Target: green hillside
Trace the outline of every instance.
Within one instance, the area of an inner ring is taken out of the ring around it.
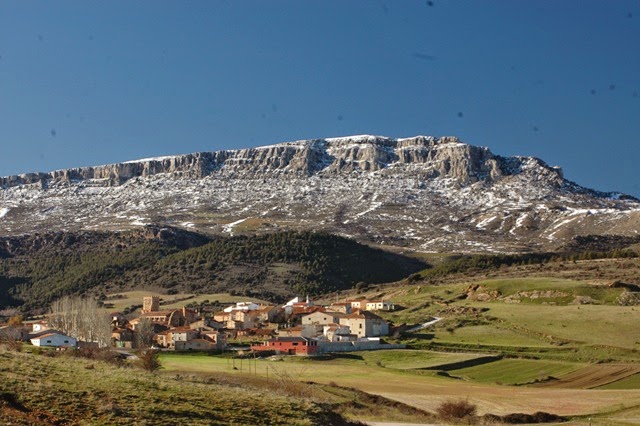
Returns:
[[[424,268],[425,264],[414,259],[372,248],[348,239],[328,234],[308,232],[285,232],[254,236],[222,237],[208,238],[172,228],[169,233],[156,232],[90,233],[15,238],[3,244],[12,248],[0,252],[0,307],[19,306],[26,311],[36,311],[57,298],[66,295],[102,294],[135,289],[155,290],[168,294],[183,292],[196,293],[229,292],[278,301],[295,294],[318,294],[351,288],[360,282],[377,283],[396,281]]]

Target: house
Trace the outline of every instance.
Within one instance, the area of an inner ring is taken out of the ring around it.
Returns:
[[[178,327],[168,330],[169,342],[169,347],[175,347],[177,342],[186,342],[195,339],[199,334],[197,330],[194,330],[187,326]]]
[[[330,342],[356,341],[357,337],[355,334],[351,334],[351,329],[347,326],[336,324],[330,324],[323,327],[323,335],[326,340]]]
[[[127,323],[127,321],[123,314],[120,312],[111,312],[110,315],[111,321],[113,325],[118,326],[122,326]]]
[[[182,309],[159,311],[154,311],[142,313],[139,320],[147,319],[154,323],[172,327],[184,326],[196,321],[197,321],[197,313],[190,309],[183,307]]]
[[[339,320],[340,325],[348,326],[353,334],[357,335],[359,337],[375,337],[388,335],[389,331],[388,323],[379,316],[368,311],[358,311],[354,313],[342,316]]]
[[[257,310],[260,306],[258,304],[251,302],[237,302],[235,306],[230,306],[226,308],[223,310],[224,312],[241,311]]]
[[[189,324],[189,327],[200,331],[209,330],[207,331],[214,330],[219,330],[223,328],[224,324],[220,322],[216,321],[212,319],[200,319],[196,321]]]
[[[112,340],[114,346],[120,348],[133,348],[134,334],[132,330],[128,328],[123,328],[117,327],[112,330],[111,336]]]
[[[279,354],[298,355],[306,356],[310,355],[314,355],[318,353],[318,341],[302,337],[278,337],[266,341],[261,345],[251,345],[251,351],[274,351]]]
[[[290,316],[295,314],[296,310],[299,312],[307,308],[313,307],[314,304],[307,296],[306,301],[302,301],[299,296],[287,302],[284,306],[284,311],[286,316]]]
[[[60,332],[55,331],[47,333],[41,335],[30,339],[31,343],[35,346],[44,347],[73,347],[77,346],[77,340],[64,334]]]
[[[226,334],[218,331],[205,331],[201,333],[202,338],[213,343],[214,347],[212,348],[215,350],[223,350],[226,346]]]
[[[155,335],[155,340],[158,345],[165,348],[176,349],[176,342],[187,342],[196,339],[199,334],[197,330],[192,329],[188,326],[181,326],[160,332]]]
[[[339,322],[339,318],[345,315],[344,313],[334,312],[317,311],[312,313],[305,315],[301,317],[301,321],[302,325],[309,325],[313,324],[318,325],[325,325]]]
[[[51,329],[50,328],[47,321],[41,321],[43,320],[39,321],[38,321],[31,323],[32,329],[32,333],[38,333],[47,330]]]
[[[387,301],[381,300],[370,300],[372,301],[367,301],[366,304],[365,309],[368,311],[384,310],[391,311],[389,310],[394,310],[394,306],[393,303]]]
[[[286,328],[282,328],[278,330],[278,335],[282,336],[295,337],[303,337],[310,338],[318,336],[321,332],[321,328],[314,324],[307,324],[304,325]]]
[[[268,305],[266,306],[262,306],[256,310],[257,316],[256,320],[263,322],[274,322],[278,315],[279,311],[278,307],[274,305]]]
[[[200,338],[187,341],[175,341],[175,351],[195,350],[204,351],[216,350],[216,343],[209,340]]]
[[[338,312],[348,314],[352,313],[352,308],[351,303],[347,302],[335,302],[330,305],[327,309],[329,311]]]
[[[367,301],[365,298],[358,298],[360,299],[356,299],[347,301],[351,306],[352,311],[355,310],[365,310]]]

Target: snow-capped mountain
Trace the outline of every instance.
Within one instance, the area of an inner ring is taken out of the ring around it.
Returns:
[[[401,139],[363,135],[347,137],[298,141],[248,149],[198,153],[0,178],[0,235],[11,235],[56,230],[98,229],[120,230],[152,223],[173,225],[209,233],[267,232],[282,229],[322,229],[364,241],[428,251],[508,251],[551,249],[558,247],[576,235],[601,234],[637,235],[640,230],[640,202],[633,197],[590,190],[564,179],[561,170],[533,157],[502,157],[492,154],[489,149],[466,144],[454,137],[419,136]]]

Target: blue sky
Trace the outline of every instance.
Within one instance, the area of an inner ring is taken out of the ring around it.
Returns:
[[[566,177],[584,186],[640,196],[640,182],[636,173],[640,150],[640,1],[498,1],[433,0],[428,1],[180,1],[41,2],[4,0],[0,4],[0,175],[109,163],[154,156],[265,145],[283,141],[366,133],[397,137],[419,135],[456,135],[469,144],[487,146],[498,155],[531,155],[563,167]]]

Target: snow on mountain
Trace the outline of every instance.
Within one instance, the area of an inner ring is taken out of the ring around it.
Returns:
[[[554,249],[575,235],[600,234],[636,235],[640,229],[640,203],[635,198],[616,193],[604,193],[585,188],[564,179],[560,167],[551,167],[536,157],[498,157],[485,148],[466,144],[454,137],[419,136],[399,139],[368,135],[359,136],[306,140],[253,148],[160,157],[100,166],[78,168],[0,178],[0,233],[7,235],[38,232],[46,230],[103,229],[120,230],[152,223],[164,223],[209,233],[268,232],[281,229],[321,229],[369,242],[399,246],[425,251],[508,251]]]

